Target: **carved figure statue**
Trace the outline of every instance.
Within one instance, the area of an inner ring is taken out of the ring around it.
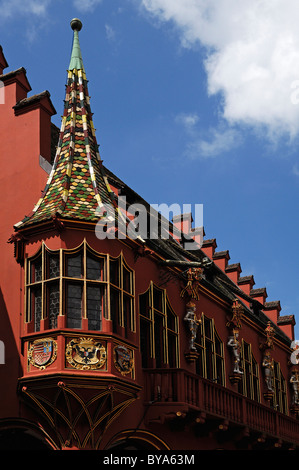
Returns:
[[[299,379],[298,372],[294,371],[292,371],[292,375],[290,379],[290,383],[292,384],[293,390],[293,404],[297,405],[299,404],[298,387]]]
[[[240,368],[240,343],[238,339],[239,335],[239,333],[237,330],[233,330],[233,335],[229,337],[227,344],[227,346],[232,348],[232,350],[234,357],[234,372],[239,374],[243,374],[243,372]]]
[[[187,305],[187,310],[186,314],[184,318],[185,321],[188,322],[188,326],[191,334],[191,337],[189,343],[190,350],[196,351],[195,341],[196,339],[198,327],[200,320],[198,320],[195,312],[196,310],[195,304],[191,302],[190,301]]]
[[[269,391],[273,392],[273,373],[274,367],[273,360],[271,357],[270,353],[266,353],[263,359],[262,366],[264,367],[265,379],[266,384]]]

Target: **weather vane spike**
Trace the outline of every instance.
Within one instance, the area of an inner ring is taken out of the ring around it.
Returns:
[[[77,18],[73,18],[70,23],[71,27],[73,31],[73,45],[72,49],[71,58],[68,70],[84,70],[84,67],[80,48],[79,39],[79,32],[82,28],[82,21]]]

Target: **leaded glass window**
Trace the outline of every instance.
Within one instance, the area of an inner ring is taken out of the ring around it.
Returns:
[[[171,306],[166,293],[166,289],[161,289],[151,283],[149,289],[143,294],[139,295],[140,340],[140,344],[142,359],[142,367],[155,367],[160,368],[167,365],[170,367],[178,367],[178,319]]]
[[[214,324],[214,319],[202,314],[200,324],[197,332],[197,336],[195,344],[198,352],[200,353],[196,363],[196,370],[197,374],[205,378],[212,380],[217,383],[224,385],[225,380],[224,369],[224,349],[222,340],[218,334]]]
[[[109,257],[109,276],[110,284],[109,282],[110,294],[109,296],[110,300],[110,319],[112,320],[113,330],[116,333],[121,334],[122,330],[127,338],[129,333],[135,331],[134,300],[134,272],[129,268],[121,254],[118,258]]]
[[[38,253],[27,260],[26,267],[26,323],[32,322],[34,331],[40,331],[43,320],[45,329],[57,328],[59,316],[65,316],[65,327],[75,329],[82,329],[83,321],[88,325],[88,330],[101,331],[103,318],[111,319],[115,330],[121,325],[126,335],[128,330],[134,331],[134,273],[127,265],[122,255],[117,258],[111,258],[108,254],[103,255],[96,252],[84,241],[79,248],[71,250],[49,250],[44,243]],[[112,305],[109,306],[108,297]],[[109,280],[108,266],[110,274]]]
[[[243,372],[241,381],[238,386],[239,392],[248,397],[256,401],[260,401],[259,373],[258,365],[255,359],[251,349],[251,345],[243,340],[241,350],[241,367]]]

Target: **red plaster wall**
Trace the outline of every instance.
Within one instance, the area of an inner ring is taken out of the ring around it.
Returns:
[[[13,78],[7,80],[3,79],[5,86],[5,103],[0,105],[0,159],[1,163],[0,180],[0,213],[1,217],[0,232],[1,267],[0,272],[0,339],[5,343],[5,364],[0,366],[0,382],[5,382],[4,394],[11,398],[7,402],[4,396],[0,401],[0,414],[2,418],[15,413],[18,406],[16,395],[16,380],[19,374],[21,365],[19,361],[20,343],[20,313],[22,309],[20,292],[22,291],[21,270],[14,257],[14,245],[6,243],[14,231],[13,226],[32,210],[39,198],[47,180],[47,174],[39,165],[39,155],[50,158],[50,128],[52,109],[46,97],[38,104],[26,107],[16,113],[14,107],[18,100],[26,98],[30,88],[24,70]]]

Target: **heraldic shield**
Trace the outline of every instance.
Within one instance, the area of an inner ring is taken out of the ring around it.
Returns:
[[[131,351],[126,347],[122,345],[119,345],[114,348],[114,364],[117,370],[123,375],[125,375],[131,373],[134,367],[134,362],[132,356],[132,351]]]
[[[57,342],[52,338],[43,338],[34,341],[31,345],[28,352],[28,357],[29,363],[42,370],[49,366],[56,359],[57,353]]]
[[[96,341],[92,338],[79,338],[77,339],[72,339],[68,344],[66,350],[66,358],[69,364],[73,367],[77,369],[88,370],[102,368],[106,361],[106,348],[100,342]]]

